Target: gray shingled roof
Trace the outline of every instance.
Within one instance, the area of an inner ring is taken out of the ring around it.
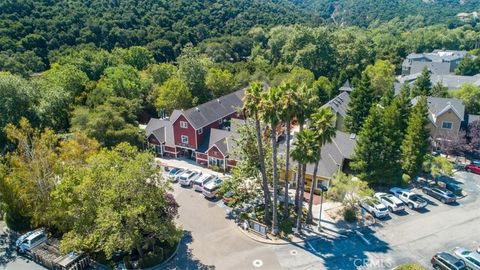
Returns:
[[[450,107],[456,111],[463,122],[464,119],[465,109],[463,102],[457,99],[449,98],[431,97],[427,97],[427,101],[430,114],[429,115],[430,120],[435,123],[434,119],[448,110],[448,107]],[[419,97],[416,97],[411,101],[413,105],[417,104]]]
[[[347,80],[342,87],[339,88],[339,91],[344,92],[344,91],[349,92],[350,92],[354,89],[351,86],[350,82],[348,81],[350,80]]]
[[[189,122],[195,129],[199,129],[204,127],[229,115],[239,110],[243,105],[244,89],[232,93],[210,101],[193,108],[183,111],[183,115],[186,117]],[[177,119],[172,118],[173,122]]]
[[[480,85],[480,74],[473,76],[448,75],[432,75],[431,78],[432,84],[440,83],[447,87],[451,90],[459,89],[463,84],[469,83],[477,85],[477,86]]]
[[[325,106],[331,107],[334,111],[343,117],[345,117],[347,109],[348,109],[348,103],[350,102],[350,98],[348,93],[346,92],[342,92],[334,98],[324,105]]]
[[[322,157],[318,164],[318,170],[317,175],[321,177],[327,178],[331,178],[338,170],[342,163],[346,159],[351,159],[355,148],[356,142],[355,138],[350,137],[350,134],[339,131],[337,131],[335,137],[331,143],[326,144],[322,147],[321,156]],[[307,164],[307,168],[306,170],[308,174],[313,174],[314,164]]]
[[[172,146],[174,145],[173,130],[172,124],[170,120],[168,119],[163,119],[151,118],[148,123],[145,129],[145,134],[147,138],[152,135],[161,143],[166,143],[166,145]]]
[[[430,53],[412,53],[407,56],[407,59],[411,59],[412,60],[425,58],[433,62],[447,62],[463,58],[467,55],[467,51],[447,50],[439,50],[437,49]]]
[[[230,156],[234,153],[231,153],[234,148],[235,150],[236,144],[235,140],[238,135],[237,131],[238,129],[238,125],[245,124],[245,121],[240,119],[232,119],[230,131],[227,130],[215,129],[214,128],[210,130],[208,149],[215,145],[225,156]]]
[[[422,72],[422,71],[425,66],[430,70],[432,74],[439,75],[444,75],[449,74],[451,73],[450,68],[451,67],[450,63],[446,62],[427,62],[415,61],[411,63],[410,75],[411,74],[413,74]]]

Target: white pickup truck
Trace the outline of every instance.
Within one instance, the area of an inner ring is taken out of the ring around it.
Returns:
[[[401,200],[411,209],[418,209],[423,208],[427,206],[427,201],[417,194],[409,190],[396,187],[390,189],[390,193],[392,194]]]
[[[378,199],[374,198],[365,198],[360,201],[360,206],[377,218],[381,218],[385,217],[389,215],[389,212],[386,206],[381,203]]]

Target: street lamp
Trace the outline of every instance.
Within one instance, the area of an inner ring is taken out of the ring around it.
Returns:
[[[322,231],[321,221],[322,217],[322,213],[323,203],[324,192],[326,192],[328,191],[328,187],[322,185],[320,188],[321,190],[321,199],[319,215],[318,228],[317,226],[318,231]]]

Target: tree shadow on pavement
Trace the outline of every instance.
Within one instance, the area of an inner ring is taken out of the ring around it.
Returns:
[[[303,243],[294,243],[293,245],[306,251],[320,258],[323,262],[325,269],[338,269],[347,270],[351,269],[368,268],[372,263],[377,266],[382,265],[381,269],[387,269],[393,263],[387,260],[383,261],[373,261],[367,254],[371,254],[376,257],[381,254],[384,255],[391,249],[388,243],[378,238],[370,227],[366,227],[358,230],[359,235],[355,230],[343,235],[334,235],[322,234],[320,237],[308,239]]]
[[[188,244],[192,243],[193,239],[192,235],[190,231],[184,231],[184,235],[180,243],[177,254],[163,269],[174,270],[172,269],[193,270],[214,270],[216,266],[210,265],[206,265],[201,262],[193,256],[192,251],[188,246]]]

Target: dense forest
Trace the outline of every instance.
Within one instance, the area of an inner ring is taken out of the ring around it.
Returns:
[[[373,23],[388,21],[397,18],[405,18],[409,16],[420,16],[422,22],[428,25],[440,23],[452,25],[450,26],[458,25],[459,21],[455,18],[457,14],[463,12],[471,12],[480,10],[480,2],[473,0],[460,1],[458,0],[437,0],[433,1],[423,0],[364,0],[360,1],[356,0],[293,0],[293,2],[305,10],[309,10],[321,15],[322,18],[327,19],[335,18],[335,22],[344,24],[362,26],[366,27]]]
[[[174,61],[187,43],[197,44],[206,39],[245,35],[253,27],[271,28],[276,25],[287,25],[300,24],[308,26],[318,26],[334,22],[338,25],[370,26],[374,27],[399,17],[408,30],[438,23],[447,24],[452,28],[462,25],[455,17],[456,12],[471,12],[480,8],[478,1],[464,1],[464,5],[452,0],[446,0],[427,3],[420,0],[411,1],[371,0],[360,1],[344,0],[339,1],[327,0],[290,0],[275,1],[243,0],[230,1],[222,0],[200,1],[201,0],[159,1],[146,0],[136,1],[92,1],[8,0],[0,2],[0,70],[7,70],[24,74],[46,70],[57,56],[72,47],[84,44],[92,44],[96,47],[108,50],[118,47],[124,48],[136,45],[144,46],[153,52],[154,59],[159,62]],[[245,43],[242,39],[236,43]]]

